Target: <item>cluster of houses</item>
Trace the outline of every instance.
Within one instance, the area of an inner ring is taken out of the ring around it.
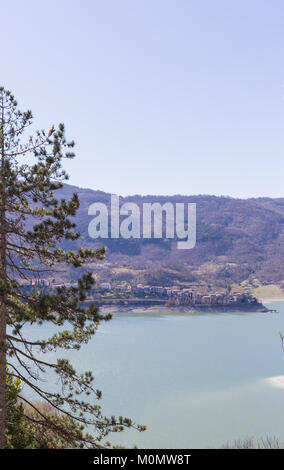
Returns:
[[[218,292],[211,294],[204,294],[188,289],[182,289],[167,287],[144,285],[140,284],[133,286],[125,284],[117,285],[112,288],[111,283],[102,283],[99,288],[100,292],[105,292],[109,291],[130,293],[139,298],[153,298],[176,299],[181,303],[197,305],[195,304],[222,305],[228,305],[234,303],[254,303],[258,301],[251,293],[231,293],[227,292],[223,293]]]
[[[49,287],[51,286],[51,282],[48,280],[44,279],[40,279],[34,278],[35,279],[30,279],[28,280],[22,279],[19,281],[19,285],[23,287],[36,287],[38,288]]]
[[[168,287],[145,285],[140,284],[132,286],[124,283],[112,286],[109,282],[103,282],[93,290],[95,294],[99,294],[103,295],[107,293],[131,295],[136,298],[159,299],[163,299],[167,302],[177,302],[181,305],[226,305],[244,303],[252,304],[257,302],[257,300],[251,293],[243,293],[217,292],[212,294],[196,292],[191,289],[183,289]],[[57,288],[64,285],[66,287],[72,287],[74,283],[57,284],[43,279],[40,279],[29,282],[29,286]],[[22,284],[28,285],[24,281]]]

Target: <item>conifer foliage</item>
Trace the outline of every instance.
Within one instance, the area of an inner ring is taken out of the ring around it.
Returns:
[[[132,426],[140,430],[145,429],[126,418],[105,418],[98,403],[102,393],[93,387],[93,377],[91,373],[78,374],[68,360],[58,359],[54,362],[46,361],[44,353],[62,349],[78,348],[93,337],[100,320],[108,320],[110,316],[101,316],[93,303],[85,309],[82,305],[94,281],[90,273],[81,277],[76,287],[63,287],[47,292],[37,289],[27,293],[22,287],[22,280],[49,275],[61,265],[67,264],[79,268],[86,262],[104,258],[104,247],[96,251],[81,248],[77,251],[64,251],[60,244],[64,239],[75,240],[80,236],[72,219],[79,206],[78,196],[74,194],[70,201],[56,199],[56,192],[68,177],[62,166],[63,159],[73,158],[74,141],[66,141],[64,125],[52,126],[49,131],[39,130],[30,136],[29,131],[33,118],[31,111],[21,112],[12,93],[1,87],[0,92],[0,449],[7,446],[7,428],[14,424],[6,420],[10,415],[6,386],[9,380],[20,381],[25,390],[31,389],[41,402],[47,403],[56,412],[44,413],[28,400],[19,387],[18,399],[26,406],[19,407],[25,420],[31,424],[25,428],[39,429],[41,433],[51,433],[53,441],[65,442],[67,447],[81,446],[94,448],[104,446],[108,433]],[[25,325],[34,325],[34,331],[40,331],[40,326],[46,322],[58,327],[55,334],[49,338],[30,339],[25,336]],[[59,377],[61,385],[59,392],[50,391],[39,378],[46,370],[51,370]],[[91,434],[84,432],[86,424],[90,430]],[[35,412],[25,413],[27,407]]]

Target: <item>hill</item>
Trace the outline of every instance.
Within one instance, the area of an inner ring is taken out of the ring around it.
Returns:
[[[284,288],[283,260],[284,256],[284,198],[274,199],[269,198],[239,199],[207,195],[187,196],[143,196],[137,195],[121,198],[121,203],[134,202],[140,206],[146,202],[197,203],[197,242],[195,248],[188,250],[178,250],[176,240],[164,239],[114,239],[94,240],[88,236],[88,225],[93,216],[88,216],[88,207],[95,202],[101,202],[110,207],[110,194],[100,191],[65,185],[57,194],[61,198],[69,198],[74,191],[78,193],[81,204],[75,220],[82,235],[76,246],[94,247],[105,244],[108,250],[105,262],[87,267],[93,270],[99,281],[105,281],[137,283],[141,282],[156,285],[181,285],[188,286],[203,285],[207,288],[224,288],[229,285],[240,285],[244,288],[256,288],[262,285],[272,284]],[[63,277],[77,276],[75,273],[66,272]],[[72,248],[67,241],[64,248]]]

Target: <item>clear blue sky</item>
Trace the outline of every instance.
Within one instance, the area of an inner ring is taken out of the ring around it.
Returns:
[[[39,127],[48,127],[50,123],[65,122],[69,138],[75,138],[77,158],[67,166],[72,184],[120,194],[221,194],[236,197],[268,196],[283,197],[284,142],[284,0],[139,0],[17,1],[1,3],[1,83],[14,92],[22,108],[32,108]]]

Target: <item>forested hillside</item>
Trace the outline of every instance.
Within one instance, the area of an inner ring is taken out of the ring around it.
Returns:
[[[197,242],[195,248],[190,250],[177,250],[176,240],[164,239],[114,239],[92,240],[88,234],[88,225],[93,216],[88,216],[88,207],[95,202],[102,202],[110,207],[110,193],[66,185],[60,192],[60,197],[67,198],[74,192],[78,193],[81,203],[76,219],[81,234],[80,245],[93,247],[103,243],[108,249],[105,262],[98,268],[100,280],[111,279],[118,281],[149,282],[159,285],[178,283],[208,283],[218,287],[235,283],[239,284],[244,281],[256,286],[260,284],[284,284],[283,262],[284,256],[284,198],[277,199],[263,198],[244,200],[206,195],[188,196],[132,196],[120,199],[121,203],[134,202],[140,206],[145,202],[174,203],[180,202],[187,203],[194,202],[197,206]]]

